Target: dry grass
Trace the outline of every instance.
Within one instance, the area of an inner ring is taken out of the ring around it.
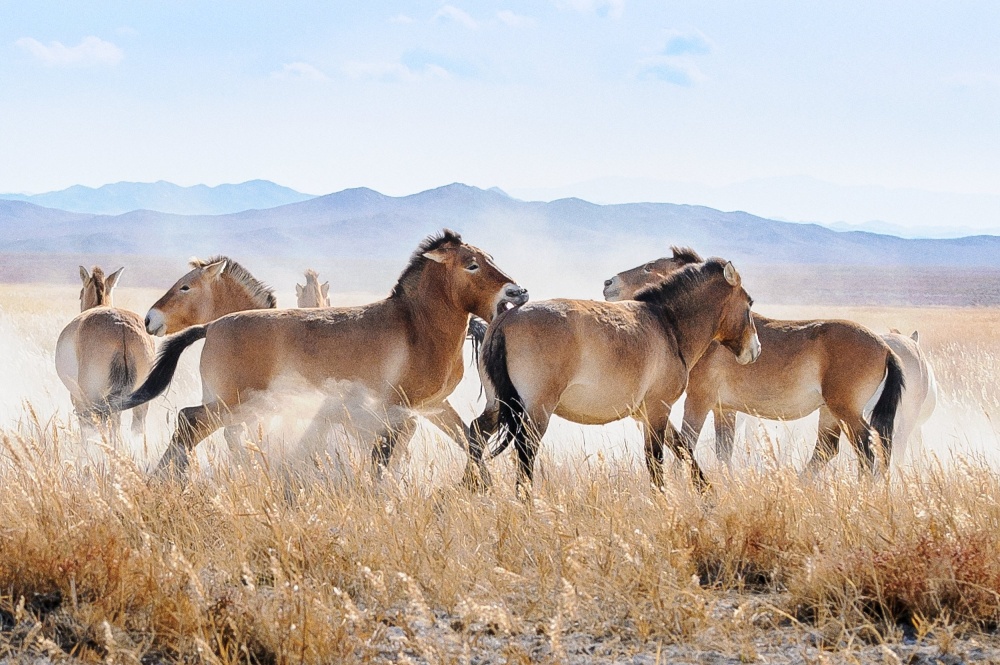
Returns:
[[[559,441],[547,442],[533,502],[524,505],[511,492],[509,459],[496,460],[497,487],[488,495],[472,495],[454,486],[461,466],[442,453],[440,480],[421,482],[419,471],[375,484],[363,468],[349,481],[323,463],[294,484],[272,456],[255,451],[250,465],[234,470],[223,459],[202,469],[188,486],[149,481],[141,452],[91,444],[84,454],[57,395],[28,391],[36,410],[2,424],[0,440],[0,660],[72,656],[90,662],[409,662],[753,662],[896,661],[952,655],[973,659],[1000,655],[994,632],[1000,613],[1000,480],[986,462],[963,460],[905,472],[889,484],[859,480],[846,468],[803,480],[786,460],[771,459],[728,476],[716,469],[710,493],[698,496],[679,472],[662,492],[650,488],[637,456],[555,454]],[[920,328],[944,389],[943,421],[957,430],[980,425],[955,416],[973,412],[995,417],[997,392],[989,373],[1000,352],[988,323],[1000,317],[995,310],[852,310],[828,315],[849,315],[878,327]],[[8,328],[24,336],[13,349],[46,357],[45,337],[73,299],[34,308],[0,292]],[[149,435],[151,452],[161,450],[163,428]],[[624,444],[605,432],[608,449]]]

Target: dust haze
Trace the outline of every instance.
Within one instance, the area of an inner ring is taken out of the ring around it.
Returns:
[[[766,271],[747,265],[744,282],[762,314],[784,318],[853,318],[881,333],[892,327],[921,330],[922,344],[937,372],[941,391],[938,408],[924,429],[924,447],[912,443],[901,464],[951,464],[957,459],[997,463],[999,405],[992,381],[1000,356],[1000,345],[988,334],[996,311],[978,308],[904,307],[906,300],[868,309],[846,307],[841,299],[806,305],[824,294],[808,290],[807,282],[787,283],[779,291],[771,285],[755,293],[755,285],[767,285]],[[6,358],[0,366],[0,428],[14,432],[37,426],[59,429],[67,458],[84,461],[101,456],[102,444],[82,439],[66,391],[54,372],[54,346],[60,330],[79,312],[78,284],[67,278],[63,284],[0,284],[0,334]],[[481,237],[468,235],[464,239],[493,255],[495,262],[537,300],[554,297],[600,298],[604,280],[617,272],[669,253],[669,248],[638,240],[597,255],[571,251],[545,233],[515,233],[499,222]],[[370,466],[371,436],[360,436],[351,423],[334,425],[320,443],[308,440],[322,406],[332,391],[315,391],[290,378],[268,394],[255,396],[262,417],[244,429],[244,442],[259,459],[278,464],[315,465],[319,459],[345,479]],[[233,255],[251,273],[275,289],[280,307],[295,306],[295,283],[304,283],[303,271],[310,267],[331,283],[331,303],[335,306],[357,305],[384,297],[409,258],[277,260]],[[581,461],[624,460],[643,473],[641,434],[630,419],[602,427],[574,425],[555,418],[542,446],[540,474],[545,474],[545,458],[571,458]],[[765,468],[771,465],[803,466],[815,443],[817,415],[797,421],[777,423],[740,415],[733,466]],[[167,394],[151,402],[145,438],[128,435],[128,414],[123,415],[122,445],[141,464],[152,466],[166,447],[179,409],[202,401],[198,365],[202,341],[185,352]],[[396,451],[390,471],[396,478],[437,484],[457,482],[465,463],[464,452],[442,433],[422,419],[410,446]],[[143,313],[187,268],[187,256],[153,263],[141,257],[112,257],[127,268],[115,296],[115,305]],[[465,378],[449,400],[467,423],[480,414],[484,406],[478,376],[467,344]],[[229,453],[220,431],[198,446],[198,458],[206,470],[227,460]],[[711,417],[703,430],[696,455],[705,468],[716,468]],[[833,468],[852,467],[855,456],[844,440]],[[363,397],[345,405],[353,420],[366,409]],[[679,427],[684,401],[674,407],[672,420]],[[65,275],[77,275],[76,263],[66,259]],[[696,247],[702,254],[713,255],[711,247]],[[111,271],[119,266],[109,262],[102,266]],[[338,389],[349,402],[351,392]],[[510,464],[506,457],[493,464]]]

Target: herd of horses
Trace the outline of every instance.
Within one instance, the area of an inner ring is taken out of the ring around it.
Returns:
[[[737,269],[725,259],[704,259],[691,249],[672,248],[673,254],[618,274],[604,282],[605,301],[562,299],[528,302],[528,292],[494,264],[492,257],[448,229],[420,243],[387,298],[358,307],[330,307],[329,285],[308,269],[305,286],[296,284],[299,309],[278,309],[273,291],[228,257],[199,260],[150,309],[145,317],[113,306],[112,296],[122,271],[81,270],[81,313],[61,333],[56,347],[56,367],[82,423],[118,429],[121,411],[133,409],[132,431],[141,432],[148,403],[168,389],[184,349],[205,339],[200,362],[202,404],[180,409],[175,430],[155,473],[185,476],[194,446],[221,427],[233,457],[243,458],[242,429],[263,415],[253,397],[274,388],[282,377],[293,376],[325,394],[306,438],[321,441],[333,423],[356,419],[349,408],[362,395],[370,421],[373,469],[380,475],[397,445],[413,437],[419,413],[461,445],[469,457],[463,483],[481,489],[492,483],[486,462],[512,445],[517,455],[517,491],[529,492],[537,450],[553,414],[581,424],[604,424],[630,416],[643,428],[645,459],[652,483],[662,485],[665,446],[688,465],[696,487],[708,486],[693,451],[709,411],[714,414],[717,457],[728,465],[732,454],[736,412],[772,419],[795,419],[820,410],[817,444],[807,468],[818,470],[837,453],[841,432],[853,443],[862,469],[882,474],[935,408],[935,378],[916,340],[895,332],[880,336],[857,323],[835,320],[781,321],[757,315]],[[447,400],[464,376],[464,343],[472,335],[487,404],[482,414],[467,426]],[[669,421],[671,408],[685,392],[683,426],[678,432]],[[153,336],[168,336],[155,354]]]

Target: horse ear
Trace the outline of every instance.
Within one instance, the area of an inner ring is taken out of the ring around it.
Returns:
[[[304,287],[296,282],[295,286],[296,288],[296,293],[297,297],[301,297],[303,293],[304,289]]]
[[[729,284],[733,286],[738,286],[740,283],[740,276],[736,269],[731,262],[727,262],[724,268],[724,277]]]
[[[913,330],[915,331],[910,336],[913,341],[918,343],[919,341],[919,333],[917,330]]]
[[[116,286],[119,279],[124,270],[124,267],[121,267],[106,278],[105,285],[106,283],[106,291],[109,292]]]
[[[84,284],[90,280],[90,274],[83,265],[79,266],[81,280]]]
[[[227,261],[224,259],[214,263],[204,266],[203,270],[210,279],[216,279],[221,275],[227,265]]]
[[[443,263],[447,256],[446,250],[442,249],[437,249],[425,252],[422,255],[423,257],[434,261],[439,263]]]
[[[321,292],[323,296],[323,297],[327,297],[329,293],[329,291],[330,285],[328,281],[321,285]]]

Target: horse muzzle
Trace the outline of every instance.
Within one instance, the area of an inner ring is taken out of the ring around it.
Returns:
[[[164,315],[156,308],[149,310],[144,320],[146,331],[150,334],[156,336],[163,336],[166,334],[167,326]]]
[[[522,305],[528,301],[529,295],[527,290],[515,284],[507,284],[504,288],[497,300],[495,308],[495,314],[499,314],[506,310]]]
[[[737,357],[737,362],[742,365],[750,364],[754,362],[759,358],[761,351],[761,346],[758,335],[755,333],[746,348]]]
[[[604,299],[609,302],[615,302],[621,300],[621,289],[619,277],[617,275],[604,282],[603,295]]]

